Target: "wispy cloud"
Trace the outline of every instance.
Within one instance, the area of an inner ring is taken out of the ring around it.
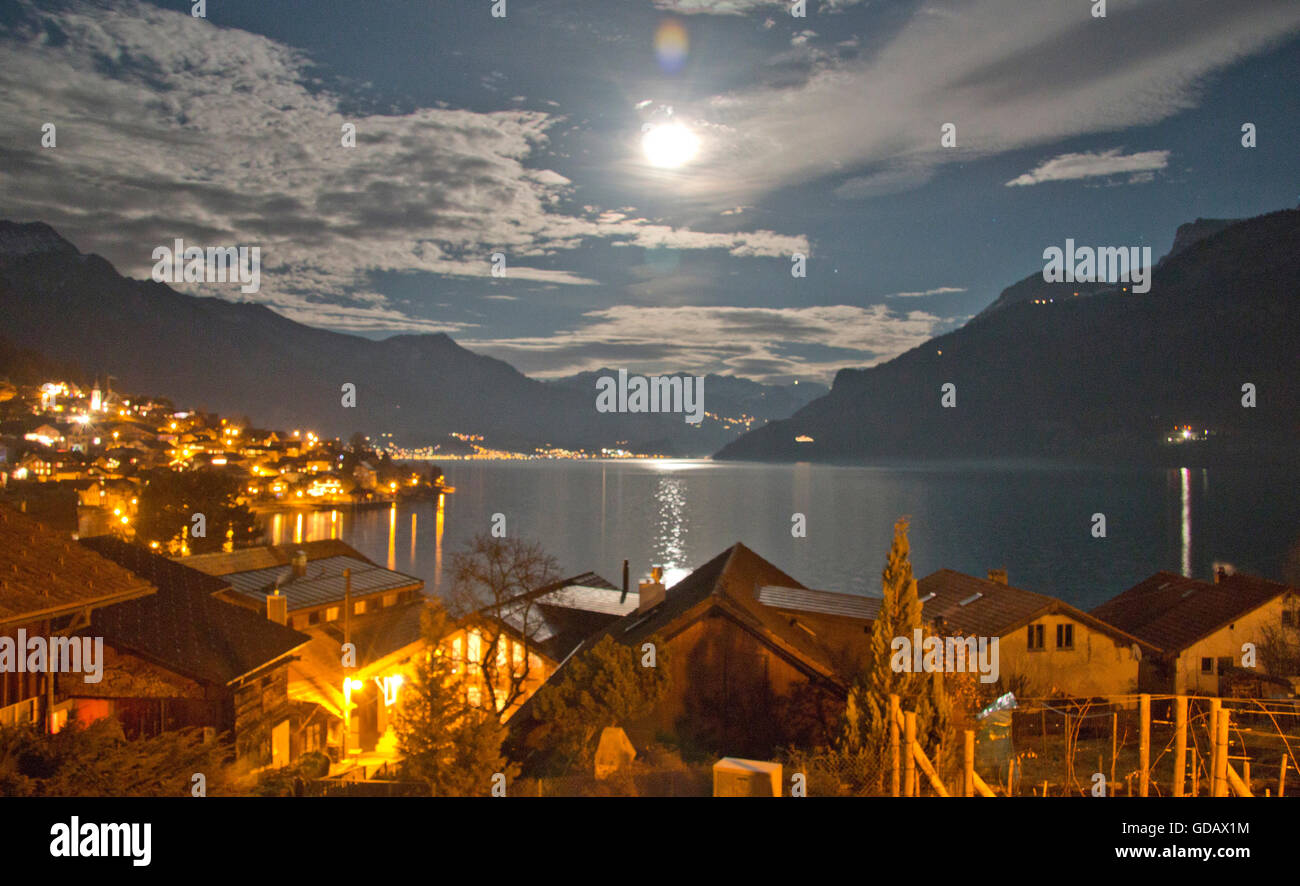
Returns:
[[[682,15],[706,14],[711,15],[745,15],[762,10],[789,9],[794,0],[654,0],[654,7]],[[807,0],[806,6],[826,11],[833,11],[858,5],[863,0]]]
[[[1036,185],[1045,182],[1074,180],[1128,173],[1132,173],[1131,180],[1150,181],[1153,172],[1167,168],[1170,150],[1155,150],[1124,155],[1118,147],[1104,152],[1062,154],[1043,162],[1032,170],[1005,183],[1007,187]]]
[[[886,295],[885,298],[907,298],[922,297],[943,294],[958,293],[967,291],[965,287],[949,287],[945,286],[921,291],[914,291],[898,292]]]
[[[829,381],[837,370],[847,365],[868,366],[888,360],[926,341],[955,320],[920,311],[895,312],[882,305],[867,307],[836,305],[798,308],[702,307],[653,307],[621,305],[585,313],[577,327],[547,336],[461,340],[466,347],[504,359],[524,371],[544,377],[555,377],[612,365],[635,366],[644,371],[725,372],[769,381],[792,377]],[[834,353],[831,359],[808,359],[807,348]]]
[[[867,197],[924,184],[940,165],[1057,142],[1069,138],[1153,124],[1196,105],[1205,76],[1271,47],[1300,29],[1300,5],[1290,0],[1261,0],[1247,4],[1187,3],[1182,0],[1139,0],[1111,5],[1107,19],[1092,18],[1087,3],[1025,3],[1021,0],[969,0],[958,4],[922,3],[907,24],[882,46],[852,57],[825,57],[798,83],[741,89],[676,109],[679,118],[699,127],[704,143],[699,161],[674,184],[704,206],[725,207],[754,202],[764,194],[800,183],[844,175],[840,197]],[[956,148],[942,147],[940,127],[949,121],[956,126]],[[1161,34],[1161,51],[1149,51],[1152,33]]]
[[[259,245],[262,258],[262,288],[257,298],[298,320],[345,329],[446,330],[456,326],[411,317],[373,289],[372,277],[387,272],[487,278],[495,251],[507,255],[509,279],[577,287],[597,283],[588,273],[562,266],[566,258],[592,242],[723,251],[736,258],[810,252],[808,238],[761,230],[719,233],[690,230],[639,216],[631,209],[607,216],[596,207],[572,209],[573,182],[540,164],[552,130],[564,117],[520,108],[487,113],[424,107],[402,114],[345,114],[344,99],[319,87],[308,56],[269,39],[135,1],[108,6],[74,1],[49,11],[23,1],[14,24],[0,30],[0,120],[20,121],[30,137],[0,144],[0,179],[10,217],[48,221],[84,249],[102,253],[132,277],[149,275],[152,247],[180,237],[195,245]],[[47,120],[58,126],[58,148],[40,148],[40,125]],[[340,144],[345,122],[356,127],[356,147]],[[245,299],[234,285],[227,291],[205,286],[203,293]]]

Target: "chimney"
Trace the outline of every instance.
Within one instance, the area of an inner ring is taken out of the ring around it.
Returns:
[[[1008,576],[1006,568],[988,569],[987,576],[989,581],[1006,586],[1008,585]]]
[[[644,613],[663,602],[666,597],[666,590],[662,582],[663,571],[661,567],[653,567],[651,571],[651,581],[639,583],[639,591],[638,612]]]
[[[619,603],[624,603],[629,592],[629,562],[626,558],[623,562],[622,575],[622,593]]]
[[[1215,584],[1220,583],[1226,575],[1226,570],[1223,566],[1219,566],[1215,574]]]
[[[267,596],[267,615],[270,620],[281,625],[287,625],[288,619],[287,598],[279,593],[279,588],[277,587],[272,595]]]
[[[305,551],[299,550],[292,555],[291,562],[292,572],[293,578],[301,578],[305,576],[307,567],[307,555]]]

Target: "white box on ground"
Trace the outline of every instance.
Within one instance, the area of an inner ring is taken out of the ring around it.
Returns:
[[[777,763],[728,757],[720,760],[713,766],[713,796],[718,797],[781,797],[782,765]]]

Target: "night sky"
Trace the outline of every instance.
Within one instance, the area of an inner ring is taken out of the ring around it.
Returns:
[[[1169,248],[1176,226],[1197,217],[1247,217],[1300,203],[1300,4],[1293,1],[1109,0],[1106,18],[1093,18],[1091,0],[924,2],[807,1],[807,18],[792,18],[787,3],[756,0],[507,0],[505,19],[491,16],[492,0],[326,2],[207,0],[207,20],[191,17],[189,3],[4,3],[0,22],[0,218],[48,222],[84,251],[102,253],[127,275],[148,278],[156,245],[260,245],[263,288],[253,297],[217,283],[177,287],[196,294],[258,299],[299,322],[367,335],[445,331],[462,344],[543,377],[614,365],[641,371],[726,372],[768,381],[827,380],[837,368],[879,363],[967,320],[1009,284],[1042,268],[1042,250],[1071,238],[1084,245],[1149,245],[1157,258]],[[646,153],[645,127],[679,139]],[[808,254],[807,278],[792,278],[790,255]],[[507,277],[491,277],[491,253],[507,255]],[[1241,146],[1244,122],[1257,126],[1258,148]],[[57,147],[41,147],[43,123],[57,125]],[[356,125],[356,148],[340,146],[342,124]],[[941,147],[940,128],[954,123],[957,147]]]

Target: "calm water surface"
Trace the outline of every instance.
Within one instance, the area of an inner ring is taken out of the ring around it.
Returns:
[[[377,562],[424,579],[428,590],[439,591],[451,553],[491,525],[493,513],[505,514],[508,535],[539,541],[560,563],[566,575],[594,570],[617,585],[623,558],[630,559],[634,582],[654,564],[665,566],[669,585],[736,541],[742,541],[808,587],[876,594],[895,518],[910,514],[913,565],[918,578],[943,567],[983,576],[988,568],[1006,566],[1013,585],[1055,596],[1089,609],[1159,569],[1208,578],[1217,562],[1280,580],[1300,552],[1300,500],[1294,495],[1295,473],[1216,469],[1086,469],[1019,463],[903,464],[869,467],[716,463],[705,460],[452,462],[442,465],[456,493],[444,497],[441,507],[431,502],[368,510],[287,514],[266,518],[267,537],[274,542],[340,537]],[[791,537],[792,514],[806,515],[807,537]],[[1092,537],[1092,514],[1105,514],[1107,538]]]

